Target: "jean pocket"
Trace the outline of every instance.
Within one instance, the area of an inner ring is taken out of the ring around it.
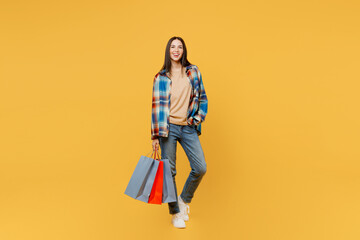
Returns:
[[[194,132],[196,132],[196,126],[194,125],[188,125],[189,128]]]

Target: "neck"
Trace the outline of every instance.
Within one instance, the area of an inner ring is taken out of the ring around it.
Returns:
[[[177,71],[181,71],[182,67],[181,63],[179,62],[181,61],[178,61],[174,62],[176,61],[171,61],[171,69]]]

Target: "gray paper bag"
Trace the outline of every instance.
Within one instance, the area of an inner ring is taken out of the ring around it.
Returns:
[[[148,203],[148,201],[154,181],[159,164],[159,161],[145,156],[141,156],[133,173],[126,189],[125,194],[135,199]]]
[[[163,180],[163,188],[162,203],[175,202],[177,201],[174,184],[173,179],[171,172],[169,161],[168,159],[161,159],[161,160],[163,163],[163,175],[164,173]]]

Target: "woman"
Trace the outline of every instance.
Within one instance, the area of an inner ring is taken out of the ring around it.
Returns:
[[[201,136],[201,124],[205,119],[207,113],[208,103],[203,83],[201,74],[198,67],[190,63],[187,59],[187,52],[184,40],[180,37],[173,37],[168,41],[165,53],[165,59],[163,67],[155,76],[153,84],[152,103],[151,137],[153,150],[161,148],[161,159],[169,159],[176,195],[178,194],[175,181],[176,169],[176,152],[177,142],[179,142],[186,154],[190,163],[191,171],[184,186],[181,194],[177,197],[177,201],[168,203],[169,208],[169,212],[172,216],[171,223],[178,228],[186,228],[185,221],[189,220],[188,214],[190,209],[189,205],[199,184],[207,170],[204,154],[198,136]]]

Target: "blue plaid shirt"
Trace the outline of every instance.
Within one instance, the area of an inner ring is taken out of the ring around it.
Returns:
[[[152,140],[160,137],[168,137],[169,129],[170,98],[171,80],[168,72],[164,69],[155,75],[153,83],[152,102],[151,136]],[[205,119],[208,107],[208,101],[202,80],[202,77],[198,67],[195,65],[190,65],[186,67],[186,73],[190,80],[192,88],[187,115],[187,123],[190,125],[194,125],[198,135],[201,135],[201,124]]]

